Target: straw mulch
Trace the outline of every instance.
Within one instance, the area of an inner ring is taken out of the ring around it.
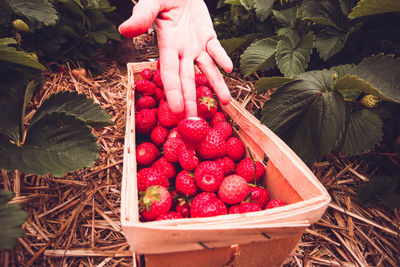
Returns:
[[[0,252],[0,265],[8,266],[133,266],[132,255],[121,231],[120,218],[120,191],[122,172],[124,135],[126,116],[125,110],[126,76],[125,66],[109,62],[103,75],[96,77],[74,77],[68,73],[48,74],[46,83],[31,103],[32,113],[27,116],[28,120],[40,103],[52,93],[64,90],[74,90],[86,94],[110,113],[116,125],[94,130],[101,148],[98,159],[94,167],[72,172],[61,178],[50,176],[24,175],[18,172],[0,172],[1,188],[17,191],[18,196],[13,201],[21,204],[31,215],[22,227],[25,233],[14,250]],[[355,196],[355,187],[369,178],[372,174],[366,172],[368,161],[363,157],[353,159],[332,155],[311,167],[315,174],[326,187],[332,197],[332,201],[321,220],[306,230],[295,253],[287,259],[287,266],[400,266],[399,211],[382,206],[375,208],[364,208],[357,203]],[[254,93],[251,81],[244,81],[238,76],[227,77],[227,82],[234,97],[252,112],[256,112],[268,98],[269,94],[258,96]],[[390,160],[399,168],[400,160],[399,155],[382,154],[380,160]],[[145,60],[154,56],[152,49],[146,58],[141,51],[139,61]],[[20,189],[16,184],[20,180]]]

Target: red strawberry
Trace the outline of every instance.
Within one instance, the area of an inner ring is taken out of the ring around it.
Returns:
[[[252,159],[248,157],[241,160],[236,167],[235,173],[240,176],[241,176],[246,179],[247,183],[252,183],[259,182],[263,175],[264,175],[265,169],[264,165],[260,162],[255,160],[254,164]]]
[[[158,114],[158,120],[161,126],[168,128],[176,127],[178,123],[183,117],[184,116],[180,115],[173,114],[171,110],[167,101],[161,100],[159,104],[158,111],[157,116]]]
[[[146,190],[142,195],[140,199],[140,205],[142,210],[141,214],[144,219],[148,221],[155,219],[161,215],[169,212],[171,207],[172,201],[171,196],[169,192],[165,187],[161,186],[149,186]]]
[[[264,209],[270,199],[270,195],[268,191],[268,190],[258,186],[254,187],[251,187],[251,196],[250,201],[256,202],[260,204],[261,209]]]
[[[144,97],[140,97],[136,102],[135,106],[137,111],[141,111],[140,110],[145,108],[150,109],[154,108],[156,106],[156,102],[154,98],[150,96],[142,96]]]
[[[205,119],[205,120],[209,120],[214,116],[217,111],[217,104],[216,100],[212,97],[207,96],[203,96],[197,101],[197,105],[199,117],[201,117]]]
[[[265,209],[269,209],[285,206],[286,204],[287,203],[283,200],[277,199],[273,199],[268,202],[268,203],[265,207]]]
[[[153,81],[157,87],[162,88],[163,88],[163,84],[161,78],[160,70],[159,69],[155,71],[153,77]]]
[[[222,181],[224,177],[224,172],[220,164],[219,164],[214,161],[202,161],[197,167],[194,173],[194,178],[198,187],[203,191],[208,192],[216,192]]]
[[[151,131],[150,135],[150,139],[155,145],[160,146],[165,142],[169,133],[168,129],[165,128],[161,126],[157,126]]]
[[[245,147],[243,143],[239,138],[235,137],[230,137],[226,142],[226,150],[227,156],[229,156],[232,160],[236,161],[236,162],[241,160],[245,155]]]
[[[261,207],[260,207],[259,203],[253,202],[245,202],[240,204],[240,213],[253,212],[257,211],[261,211]]]
[[[135,86],[136,90],[144,95],[150,95],[154,94],[155,89],[156,85],[155,83],[148,80],[138,80],[136,81],[135,82]]]
[[[196,87],[203,86],[208,86],[208,81],[207,77],[203,74],[200,73],[195,75],[195,81]]]
[[[155,162],[150,167],[156,169],[166,176],[167,179],[171,179],[176,177],[177,171],[175,167],[175,165],[170,162],[164,157],[164,156],[160,158]]]
[[[224,178],[221,183],[218,190],[218,195],[220,199],[226,203],[231,205],[239,203],[244,200],[251,190],[248,184],[244,178],[237,175],[231,175]]]
[[[190,213],[192,218],[199,217],[209,217],[214,216],[223,215],[227,214],[227,208],[223,201],[218,198],[217,197],[215,193],[204,192],[199,194],[193,199],[192,205],[191,203]]]
[[[190,205],[185,201],[181,201],[175,206],[174,210],[180,213],[183,217],[187,218],[190,217]]]
[[[154,220],[156,221],[165,220],[178,219],[182,219],[183,217],[181,213],[174,211],[170,211],[170,212],[163,214],[159,216]]]
[[[234,174],[236,165],[235,164],[233,160],[229,157],[225,156],[226,157],[220,158],[215,159],[215,162],[220,163],[224,170],[224,176],[228,176],[229,175]]]
[[[195,182],[193,173],[183,170],[179,172],[176,178],[175,183],[175,187],[177,192],[180,193],[185,196],[193,196],[199,191]]]
[[[160,102],[161,99],[165,99],[164,96],[163,90],[161,88],[157,87],[156,86],[154,93],[154,97],[157,103]]]
[[[148,166],[152,164],[157,160],[160,155],[160,151],[159,150],[153,143],[149,142],[142,142],[136,149],[136,160],[138,164],[144,166]]]
[[[157,70],[161,69],[160,68],[160,60],[158,60],[157,63]]]
[[[178,124],[177,128],[179,132],[179,133],[184,140],[186,142],[190,144],[197,144],[201,142],[205,137],[207,134],[209,130],[209,126],[207,122],[203,119],[198,117],[191,117],[183,119],[178,123]]]
[[[151,109],[143,109],[136,113],[135,116],[135,128],[138,133],[144,134],[148,134],[153,130],[156,125],[157,121],[157,117],[155,112]]]
[[[137,185],[138,191],[143,191],[147,188],[152,185],[159,185],[163,186],[167,188],[169,187],[169,181],[164,174],[163,174],[158,170],[154,168],[142,168],[137,174]]]
[[[209,129],[208,133],[204,139],[200,144],[199,148],[197,150],[198,153],[201,158],[206,159],[213,159],[225,156],[226,152],[226,142],[220,134],[219,132],[213,129]]]
[[[213,97],[213,94],[211,89],[207,86],[200,86],[196,88],[196,102],[199,102],[203,96],[212,97]]]
[[[177,163],[179,160],[179,156],[183,149],[185,149],[185,145],[182,139],[178,138],[167,138],[163,146],[163,150],[165,158],[170,162],[173,163]]]
[[[231,214],[237,214],[241,213],[240,210],[240,204],[236,204],[236,205],[231,206],[229,209],[228,213]]]
[[[141,72],[141,75],[143,79],[147,80],[151,80],[153,75],[153,73],[151,69],[145,68],[147,69],[143,69]]]
[[[227,122],[227,120],[225,116],[222,112],[217,111],[210,121],[210,126],[213,127],[214,127],[215,123],[220,122]]]
[[[217,130],[220,133],[224,140],[227,140],[232,134],[232,129],[231,125],[227,122],[218,122],[214,124],[213,129]]]
[[[191,149],[183,149],[179,155],[178,161],[182,168],[187,171],[194,171],[198,165],[199,164],[199,160],[195,153],[195,151]]]

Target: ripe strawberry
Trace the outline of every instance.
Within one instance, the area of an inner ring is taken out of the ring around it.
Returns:
[[[160,60],[158,60],[157,63],[157,70],[160,70]]]
[[[262,177],[264,174],[265,170],[264,165],[260,162],[255,160],[253,164],[253,160],[249,157],[248,157],[241,160],[236,167],[235,173],[240,176],[241,176],[246,179],[247,183],[252,183],[259,182]]]
[[[221,136],[219,132],[213,129],[209,129],[208,133],[198,148],[197,151],[200,157],[204,159],[213,159],[225,156],[226,152],[226,141]]]
[[[143,79],[151,81],[150,80],[152,79],[153,73],[151,69],[145,68],[147,69],[144,69],[141,71],[141,75]]]
[[[163,84],[161,78],[160,70],[159,69],[155,71],[153,77],[153,81],[157,87],[161,88],[162,90],[163,88]]]
[[[154,98],[150,96],[147,95],[147,96],[140,97],[136,102],[135,107],[137,111],[141,111],[140,110],[145,108],[150,109],[154,108],[156,106],[156,102]]]
[[[217,104],[216,100],[212,97],[206,96],[202,96],[197,102],[197,106],[199,117],[201,117],[205,119],[205,120],[209,120],[214,116],[217,111]]]
[[[226,203],[231,205],[239,203],[244,200],[251,190],[248,184],[244,178],[237,175],[231,175],[224,178],[221,183],[218,190],[218,195],[220,199]]]
[[[223,167],[224,171],[224,176],[228,176],[229,175],[234,174],[236,165],[235,164],[233,160],[229,157],[225,156],[225,157],[215,159],[214,161],[218,163]]]
[[[224,173],[223,169],[220,164],[219,164],[214,161],[202,161],[197,167],[194,173],[194,178],[198,187],[203,191],[208,192],[215,192],[219,189],[218,188],[224,177]]]
[[[214,115],[210,121],[210,126],[213,127],[214,127],[215,123],[220,122],[227,122],[227,120],[225,116],[222,112],[217,111]]]
[[[265,211],[266,209],[270,209],[284,206],[286,205],[286,202],[283,200],[277,199],[273,199],[269,201],[265,207]]]
[[[163,146],[164,157],[170,162],[173,163],[177,163],[179,160],[179,156],[182,151],[185,147],[185,145],[182,139],[180,138],[167,138]]]
[[[164,157],[164,156],[160,158],[155,162],[151,165],[151,168],[157,169],[159,171],[168,179],[171,179],[176,177],[177,171],[175,167],[175,165],[170,162]]]
[[[161,99],[165,99],[163,90],[161,88],[157,87],[156,86],[154,93],[154,97],[157,103],[160,102]]]
[[[236,205],[231,206],[228,211],[229,214],[237,214],[241,213],[240,210],[240,204],[236,204]]]
[[[269,191],[261,187],[257,186],[253,187],[251,187],[251,194],[250,201],[259,203],[261,209],[264,209],[270,199],[270,196]]]
[[[151,109],[143,109],[141,110],[135,114],[135,128],[137,132],[143,134],[147,135],[148,134],[153,130],[156,125],[157,121],[157,117],[155,112]]]
[[[140,213],[144,220],[150,221],[155,219],[161,215],[169,212],[171,207],[172,201],[171,196],[169,192],[165,187],[161,186],[149,186],[146,190],[142,195],[140,199],[141,212]]]
[[[167,101],[161,100],[159,104],[158,111],[157,116],[158,114],[158,120],[161,126],[168,128],[176,127],[178,123],[183,117],[184,116],[180,115],[173,114],[171,110]]]
[[[226,140],[232,135],[232,129],[231,125],[227,122],[218,122],[214,124],[213,129],[214,129],[219,132],[223,139]]]
[[[184,170],[189,171],[194,171],[198,165],[199,164],[199,160],[195,153],[196,152],[192,149],[183,149],[179,155],[178,160],[179,163]]]
[[[230,137],[226,142],[226,152],[228,157],[237,162],[241,160],[245,155],[245,147],[243,143],[239,138],[235,137]]]
[[[245,203],[241,203],[239,206],[240,213],[252,212],[261,211],[261,207],[260,207],[259,203],[253,202],[243,202]]]
[[[153,143],[149,142],[142,142],[136,149],[136,160],[138,164],[144,166],[148,166],[152,164],[158,159],[160,155],[160,151],[159,150]]]
[[[195,75],[195,81],[196,87],[203,86],[209,86],[208,84],[208,80],[206,76],[204,74],[200,74],[200,73]]]
[[[185,196],[193,196],[199,191],[195,182],[193,173],[183,170],[176,175],[175,186],[177,192],[180,193]]]
[[[190,213],[192,218],[199,217],[209,217],[214,216],[223,215],[227,214],[227,208],[223,201],[218,198],[217,197],[215,193],[203,192],[199,194],[193,199],[190,210]]]
[[[135,82],[135,86],[136,90],[144,95],[153,95],[155,90],[156,85],[155,83],[148,80],[136,80]]]
[[[161,126],[157,126],[151,131],[150,135],[150,139],[155,145],[160,146],[165,142],[169,133],[168,129],[165,128]]]
[[[186,142],[190,144],[197,144],[201,142],[206,136],[209,130],[209,126],[207,122],[203,119],[198,117],[190,117],[188,118],[182,119],[178,124],[177,128],[179,132],[179,133],[184,140]]]
[[[170,212],[163,214],[159,216],[154,220],[156,221],[165,220],[178,219],[182,219],[183,217],[181,213],[174,211],[170,211]]]
[[[183,217],[187,218],[190,217],[190,205],[185,201],[180,201],[179,204],[176,205],[174,209],[175,211],[180,213]]]
[[[144,168],[137,172],[137,185],[138,191],[143,191],[147,188],[152,185],[159,185],[163,186],[167,188],[170,186],[169,181],[164,174],[163,174],[158,170],[154,168]]]
[[[212,90],[207,86],[200,86],[196,88],[196,102],[199,103],[203,96],[210,97],[212,98],[213,96]]]

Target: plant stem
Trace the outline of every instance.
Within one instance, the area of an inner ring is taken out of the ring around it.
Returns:
[[[21,172],[19,170],[15,170],[15,176],[13,190],[15,193],[17,198],[18,197],[20,196],[21,188]]]

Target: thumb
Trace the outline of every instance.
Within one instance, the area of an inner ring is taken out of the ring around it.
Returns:
[[[153,23],[157,16],[160,11],[160,1],[156,0],[141,0],[133,7],[132,15],[129,19],[122,23],[119,27],[119,32],[124,36],[130,38],[138,36],[145,33],[150,27]]]

